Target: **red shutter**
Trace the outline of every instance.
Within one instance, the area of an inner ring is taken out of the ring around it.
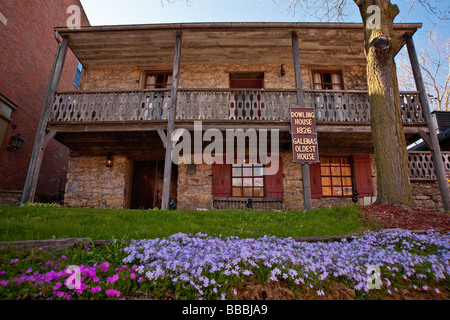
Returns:
[[[282,198],[283,196],[283,172],[281,156],[279,158],[279,167],[277,172],[273,175],[265,175],[265,187],[266,197],[269,198]],[[266,166],[270,166],[273,164],[269,164]]]
[[[321,172],[321,168],[320,163],[309,164],[310,174],[311,195],[311,198],[321,198],[322,196]]]
[[[231,197],[231,164],[226,164],[224,158],[224,164],[213,163],[212,168],[212,192],[213,196],[218,197]]]
[[[369,196],[373,196],[373,190],[371,170],[371,164],[370,155],[366,154],[360,154],[358,155],[353,155],[355,184],[356,190],[359,194],[360,197]]]

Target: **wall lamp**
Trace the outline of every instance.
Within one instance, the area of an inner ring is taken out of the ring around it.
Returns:
[[[109,153],[106,159],[106,167],[113,167],[114,163],[114,159],[113,158],[112,153]]]
[[[283,66],[283,64],[282,64],[280,69],[280,73],[281,77],[284,77],[285,75],[285,70]]]
[[[21,135],[21,133],[17,133],[16,135],[11,137],[11,144],[13,153],[11,158],[12,160],[15,152],[15,151],[19,149],[23,143],[25,141]],[[7,150],[11,150],[10,148]]]

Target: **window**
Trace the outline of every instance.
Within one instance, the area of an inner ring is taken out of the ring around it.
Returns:
[[[322,157],[320,163],[321,169],[321,173],[322,195],[325,197],[332,197],[351,196],[353,191],[352,176],[352,172],[351,168],[350,159],[346,157]]]
[[[146,75],[145,80],[144,89],[163,89],[170,88],[172,80],[172,72],[148,72]]]
[[[232,164],[232,197],[264,197],[264,169],[262,164]]]
[[[265,174],[266,166],[262,164],[227,164],[225,156],[221,164],[215,162],[212,166],[212,193],[214,197],[227,197],[264,198],[279,199],[283,198],[283,172],[281,159],[281,155],[278,159],[278,171],[274,174]],[[266,165],[270,168],[273,164],[271,163]]]
[[[319,163],[310,165],[310,174],[311,194],[312,198],[333,197],[352,197],[353,191],[357,192],[359,197],[373,196],[373,186],[371,168],[372,165],[370,155],[366,154],[356,154],[349,157],[330,156],[326,157],[322,156]]]
[[[80,84],[81,75],[82,69],[83,67],[81,63],[79,62],[77,66],[77,69],[75,74],[74,83],[77,88],[79,88]]]
[[[0,93],[0,147],[2,146],[7,128],[11,121],[12,112],[16,109],[17,106],[10,100],[6,97]]]
[[[341,71],[312,71],[313,81],[313,88],[317,90],[343,90],[343,86],[342,75]]]

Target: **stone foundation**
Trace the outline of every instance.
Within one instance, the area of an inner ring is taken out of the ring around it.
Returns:
[[[177,209],[184,210],[207,210],[212,208],[212,165],[202,164],[192,165],[188,171],[188,164],[180,164],[178,167],[178,178],[177,201]],[[195,172],[193,171],[195,167]]]
[[[443,210],[442,198],[440,192],[438,184],[436,181],[428,181],[420,182],[416,181],[411,183],[413,195],[414,202],[414,206],[421,209],[434,210]]]
[[[114,166],[110,168],[105,166],[105,157],[97,157],[81,156],[79,157],[73,157],[69,160],[66,189],[65,194],[64,205],[67,206],[91,208],[107,208],[122,209],[128,207],[129,190],[131,169],[132,165],[130,160],[124,156],[114,156]]]
[[[4,191],[0,191],[0,204],[2,204],[10,206],[16,206],[20,204],[22,195],[22,191],[16,190],[2,190]]]

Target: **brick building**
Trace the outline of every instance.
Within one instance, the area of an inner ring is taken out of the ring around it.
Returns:
[[[81,25],[90,26],[79,0],[22,1],[8,0],[0,0],[0,203],[17,204],[20,200],[27,174],[36,134],[44,103],[57,45],[54,28],[58,26],[67,26],[67,21],[71,14],[67,12],[69,6],[76,5],[80,8]],[[40,201],[56,200],[66,181],[67,162],[69,157],[69,149],[57,141],[51,141],[46,148],[46,153],[40,173],[36,195]],[[77,58],[69,51],[59,86],[60,90],[77,90],[74,81],[78,64]],[[19,132],[24,140],[21,147],[13,153],[11,142],[11,137],[16,136]]]
[[[355,23],[195,23],[122,26],[88,27],[77,30],[57,29],[84,67],[81,77],[80,91],[58,91],[45,126],[55,134],[54,138],[71,149],[64,204],[78,207],[142,208],[164,207],[173,199],[182,210],[244,209],[251,198],[253,209],[299,210],[304,208],[302,164],[294,162],[290,129],[290,108],[298,105],[298,97],[303,96],[305,106],[314,109],[320,162],[309,166],[312,206],[317,207],[351,204],[354,192],[358,193],[358,203],[371,204],[376,196],[377,176],[371,130],[366,75],[366,60],[363,50],[363,25]],[[402,117],[406,142],[411,143],[430,131],[424,118],[419,92],[400,92]],[[425,188],[415,189],[416,205],[424,207],[441,208],[439,192],[432,170],[425,171],[411,166],[411,179],[427,184],[427,194],[420,194]],[[258,146],[255,152],[246,146],[243,159],[225,149],[229,131],[254,130],[257,141],[270,131],[270,138]],[[409,41],[421,24],[394,24],[396,39],[403,45]],[[174,164],[172,160],[178,145],[170,140],[170,132],[183,133],[175,142],[190,141],[189,149],[183,149],[182,156],[188,155],[184,163]],[[274,141],[278,142],[277,170],[269,174],[270,167],[261,157],[262,149],[270,150],[266,157],[272,156]],[[203,156],[214,141],[213,163]],[[426,162],[422,159],[409,161],[413,165]]]

